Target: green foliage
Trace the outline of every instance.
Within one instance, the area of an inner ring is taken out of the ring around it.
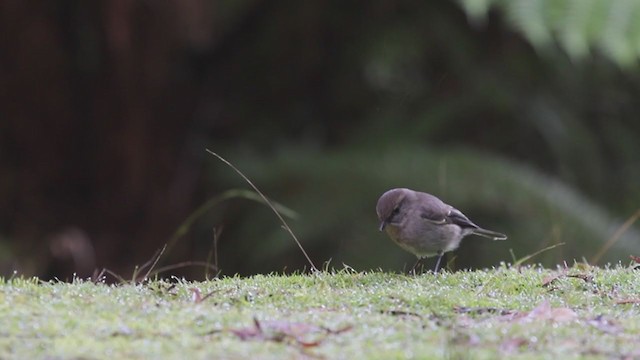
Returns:
[[[264,203],[264,199],[255,192],[251,190],[239,189],[232,189],[211,198],[201,205],[195,210],[181,223],[167,243],[167,251],[169,251],[181,237],[185,236],[190,230],[193,224],[213,208],[220,205],[223,201],[227,201],[231,199],[238,198],[252,200],[260,203]],[[286,217],[294,219],[298,216],[294,211],[277,202],[273,202],[274,209],[279,213]]]
[[[335,263],[347,263],[357,269],[379,268],[401,270],[404,264],[412,265],[414,258],[393,244],[385,234],[378,232],[374,203],[382,193],[391,187],[407,187],[430,192],[461,209],[477,224],[509,234],[506,242],[492,242],[476,237],[465,238],[461,249],[456,252],[459,257],[456,263],[462,267],[484,267],[511,260],[510,249],[519,257],[563,241],[566,245],[535,258],[548,266],[566,261],[572,263],[594,255],[612,235],[622,222],[563,184],[528,167],[500,158],[463,149],[439,151],[415,147],[397,146],[372,150],[356,150],[327,153],[289,149],[281,155],[267,160],[259,155],[238,157],[231,160],[267,194],[299,212],[300,218],[290,224],[316,263],[331,260]],[[223,256],[222,271],[240,261],[250,270],[263,272],[281,268],[298,258],[297,265],[304,266],[304,257],[295,250],[295,244],[280,227],[274,216],[262,207],[251,206],[232,212],[233,228],[228,227],[220,242],[220,252]],[[636,248],[635,241],[640,234],[633,228],[624,234],[604,258],[604,262],[625,261]],[[212,176],[221,185],[237,186],[241,180],[216,164],[212,164],[216,169]]]
[[[256,23],[253,41],[244,43],[227,61],[234,66],[212,76],[223,90],[226,77],[234,91],[220,91],[223,117],[230,116],[229,128],[213,135],[207,145],[226,157],[247,174],[266,194],[300,213],[300,218],[291,224],[315,262],[349,263],[358,269],[398,269],[415,261],[376,230],[374,207],[379,194],[391,187],[411,187],[439,195],[482,225],[509,233],[510,239],[504,243],[493,243],[473,238],[465,240],[454,262],[458,267],[489,266],[511,258],[511,247],[518,258],[562,241],[568,244],[534,259],[548,265],[592,257],[625,219],[638,210],[640,199],[640,167],[636,166],[640,147],[639,97],[640,80],[634,71],[620,72],[618,66],[598,55],[578,63],[554,50],[540,58],[524,37],[510,31],[504,21],[494,21],[486,27],[471,25],[457,3],[446,1],[403,2],[383,1],[351,6],[341,2],[323,2],[322,11],[304,11],[309,5],[298,3],[279,6],[274,2],[272,13],[298,21]],[[236,202],[209,214],[196,231],[197,248],[208,248],[212,225],[225,225],[220,240],[221,268],[228,273],[251,273],[305,267],[305,260],[266,208]],[[244,184],[233,172],[210,158],[209,194],[217,194]],[[564,13],[565,2],[484,2],[474,14],[485,13],[490,8],[546,6],[555,24]],[[625,235],[601,262],[616,262],[640,251],[633,241],[638,225]],[[289,36],[299,31],[299,22],[314,35],[310,38]],[[275,57],[290,60],[284,68],[274,61],[256,63],[255,59],[271,59]],[[548,29],[550,39],[557,35]]]
[[[166,2],[49,2],[8,8],[3,24],[10,36],[0,45],[10,64],[19,64],[6,79],[7,111],[0,123],[0,273],[43,274],[65,278],[78,271],[78,253],[54,251],[50,241],[68,226],[81,228],[96,253],[97,265],[125,274],[169,241],[165,264],[203,260],[211,250],[212,227],[222,230],[219,251],[222,269],[228,273],[299,269],[307,264],[267,208],[224,192],[245,184],[203,151],[209,146],[237,163],[269,195],[302,214],[292,225],[315,259],[349,263],[358,268],[398,269],[414,260],[376,231],[373,208],[380,193],[392,186],[407,186],[436,193],[485,226],[508,232],[511,240],[501,244],[468,239],[457,254],[456,267],[489,266],[511,258],[510,247],[518,258],[560,242],[568,244],[534,258],[548,264],[590,256],[640,204],[640,120],[640,73],[637,66],[640,24],[636,0],[569,0],[297,1],[228,1]],[[620,239],[604,261],[617,261],[640,251],[632,242],[637,226]],[[199,178],[202,166],[216,167],[209,178]]]
[[[592,50],[597,50],[622,66],[637,65],[640,54],[640,2],[633,0],[557,0],[553,1],[539,0],[518,0],[514,1],[492,0],[459,0],[468,14],[474,21],[483,21],[494,6],[504,13],[510,24],[520,31],[538,49],[548,48],[555,40],[574,60],[588,56]]]

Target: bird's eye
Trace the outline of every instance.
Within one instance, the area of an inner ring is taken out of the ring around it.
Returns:
[[[392,215],[395,215],[399,213],[399,207],[397,207],[392,211]]]

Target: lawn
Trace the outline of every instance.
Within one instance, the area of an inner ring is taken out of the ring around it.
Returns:
[[[225,277],[204,282],[191,282],[177,279],[149,281],[145,283],[112,285],[77,280],[72,283],[42,282],[36,279],[0,279],[0,358],[36,359],[40,358],[73,359],[153,358],[198,359],[227,358],[325,358],[329,359],[452,358],[488,359],[507,358],[640,358],[640,271],[630,267],[601,268],[578,265],[571,268],[551,270],[534,267],[515,268],[504,265],[496,269],[412,276],[375,271],[365,273],[346,270],[300,275],[258,275],[247,278]]]

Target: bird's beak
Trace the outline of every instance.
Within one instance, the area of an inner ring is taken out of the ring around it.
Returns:
[[[379,227],[379,231],[383,231],[387,224],[387,221],[385,220],[383,220],[380,225]]]

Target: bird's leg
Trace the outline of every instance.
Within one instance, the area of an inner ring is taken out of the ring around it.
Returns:
[[[434,273],[438,273],[441,261],[444,254],[445,253],[441,250],[440,249],[437,253],[438,258],[437,259],[434,271]]]
[[[418,259],[414,265],[413,266],[409,273],[410,274],[416,275],[416,269],[417,269],[419,264],[421,263],[422,259],[423,258],[418,258]]]

